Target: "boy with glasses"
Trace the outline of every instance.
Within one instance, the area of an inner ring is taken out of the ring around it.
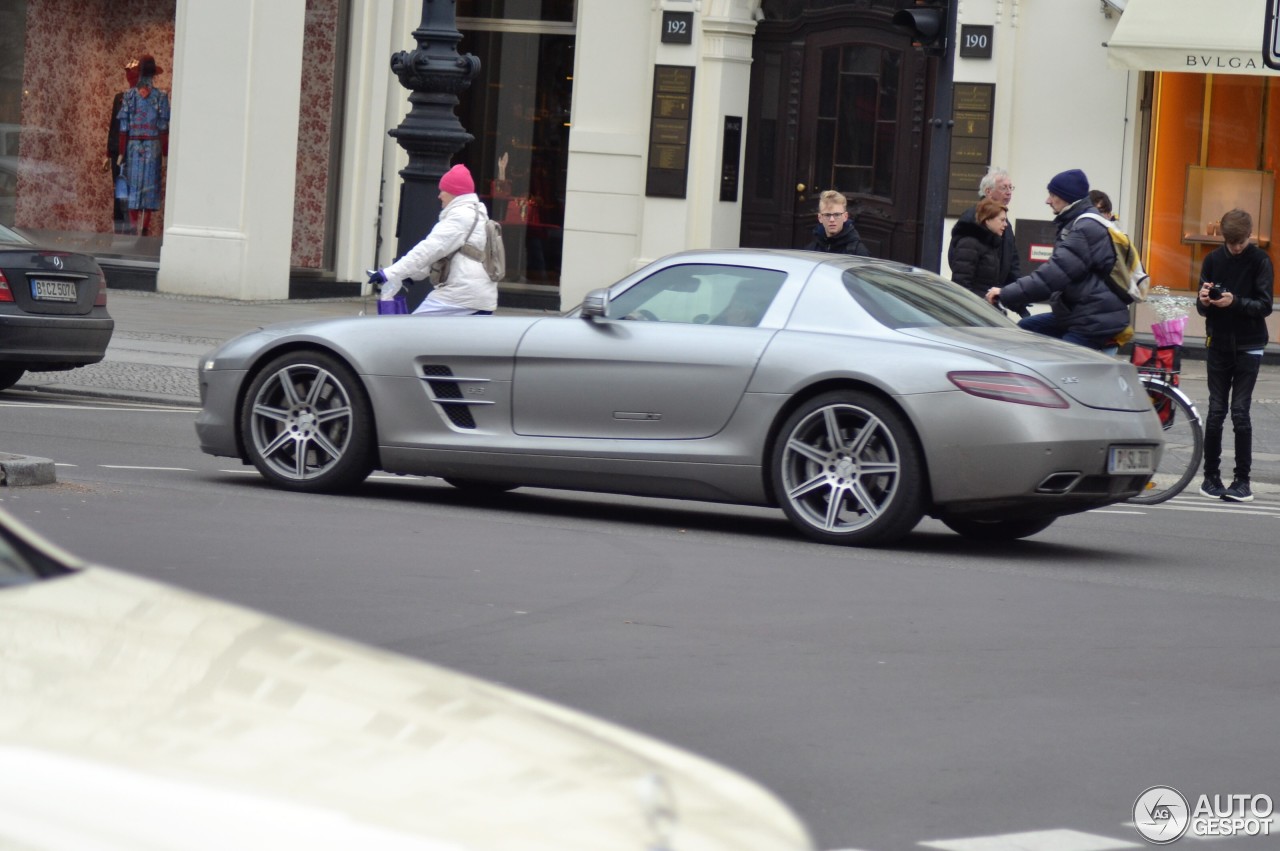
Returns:
[[[1196,309],[1204,319],[1209,402],[1204,438],[1204,479],[1199,493],[1233,502],[1253,501],[1250,483],[1252,454],[1251,399],[1269,333],[1264,319],[1273,311],[1273,266],[1267,254],[1250,242],[1252,223],[1250,213],[1235,208],[1221,217],[1221,232],[1225,244],[1208,254],[1203,261]],[[1235,446],[1233,481],[1229,487],[1222,487],[1220,464],[1226,412],[1231,412]]]
[[[871,256],[848,215],[846,197],[837,191],[827,190],[821,194],[819,202],[818,225],[813,229],[814,239],[806,246],[806,250],[862,256]]]

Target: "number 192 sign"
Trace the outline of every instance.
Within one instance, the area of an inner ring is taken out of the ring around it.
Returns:
[[[1267,0],[1266,7],[1264,28],[1263,57],[1264,64],[1270,69],[1280,71],[1280,0]]]

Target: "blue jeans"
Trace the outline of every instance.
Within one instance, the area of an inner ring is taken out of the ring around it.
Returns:
[[[1018,321],[1018,326],[1023,329],[1048,336],[1096,350],[1104,348],[1112,339],[1115,335],[1108,335],[1104,337],[1097,337],[1085,336],[1065,328],[1056,316],[1051,311],[1028,316]]]

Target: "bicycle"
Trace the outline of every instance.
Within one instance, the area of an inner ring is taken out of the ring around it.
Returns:
[[[1165,442],[1159,465],[1141,494],[1129,498],[1127,502],[1145,505],[1159,504],[1173,498],[1187,486],[1199,470],[1203,452],[1203,434],[1202,421],[1193,402],[1178,388],[1178,360],[1175,356],[1168,366],[1135,365],[1163,429]]]

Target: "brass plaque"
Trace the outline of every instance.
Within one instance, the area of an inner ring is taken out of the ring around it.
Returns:
[[[654,70],[654,79],[646,186],[646,196],[681,198],[686,197],[690,133],[694,84],[694,68],[689,66],[675,66],[657,65]]]
[[[956,83],[953,89],[953,110],[958,113],[971,111],[978,112],[991,113],[994,105],[994,84],[974,83]]]

